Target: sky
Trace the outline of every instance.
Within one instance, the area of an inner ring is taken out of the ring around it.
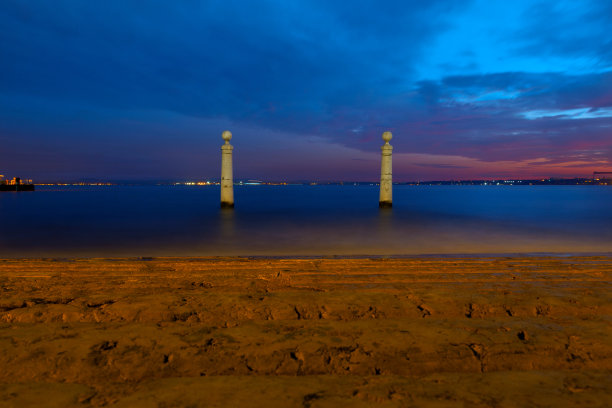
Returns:
[[[221,134],[225,129],[233,132],[235,178],[275,181],[314,180],[377,180],[380,175],[381,132],[393,131],[393,181],[501,178],[590,177],[593,171],[612,171],[612,3],[608,0],[541,1],[525,0],[336,1],[332,0],[288,1],[161,1],[2,0],[0,10],[0,174],[44,181],[79,180],[202,180],[219,178]]]

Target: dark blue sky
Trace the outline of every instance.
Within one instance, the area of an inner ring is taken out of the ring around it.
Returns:
[[[234,133],[235,177],[271,180],[373,180],[379,177],[381,132],[394,131],[394,180],[507,177],[587,176],[594,170],[611,170],[612,160],[612,4],[609,0],[537,1],[264,1],[31,1],[2,0],[0,8],[0,174],[47,180],[94,178],[103,179],[205,179],[219,176],[221,132],[227,128]]]

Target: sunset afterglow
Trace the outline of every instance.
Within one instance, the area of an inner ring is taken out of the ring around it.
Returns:
[[[386,130],[394,132],[395,181],[470,178],[589,177],[593,171],[610,170],[612,157],[612,51],[609,30],[612,25],[612,4],[608,1],[489,1],[367,2],[243,2],[163,3],[87,2],[65,0],[50,2],[2,2],[0,15],[4,41],[0,42],[0,132],[2,172],[41,180],[196,179],[218,177],[218,143],[220,131],[230,128],[235,136],[235,176],[240,179],[287,180],[377,180],[380,133]]]

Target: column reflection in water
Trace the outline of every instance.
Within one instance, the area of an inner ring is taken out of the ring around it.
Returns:
[[[236,244],[234,241],[236,237],[236,226],[235,211],[230,208],[222,208],[219,212],[219,238],[221,242],[224,246],[235,248]]]
[[[380,207],[378,213],[376,229],[377,228],[376,234],[378,243],[383,251],[388,250],[392,252],[397,243],[395,242],[396,235],[394,219],[394,212],[392,208],[388,207]]]

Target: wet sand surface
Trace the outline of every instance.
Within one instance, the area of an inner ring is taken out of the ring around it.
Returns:
[[[169,407],[263,406],[270,407],[546,407],[612,407],[612,257],[594,257],[513,257],[336,259],[196,258],[0,260],[0,407],[68,407],[72,406]]]

